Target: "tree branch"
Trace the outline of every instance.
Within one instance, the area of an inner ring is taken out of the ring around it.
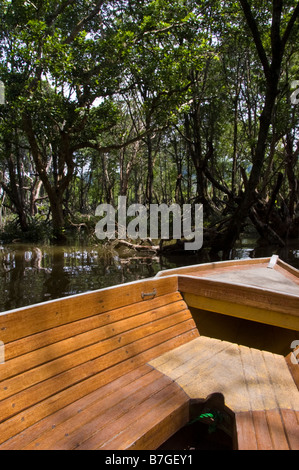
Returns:
[[[280,33],[281,18],[282,10],[282,0],[273,0],[273,11],[272,15],[271,36],[272,61],[272,65],[275,61],[281,62],[282,52]]]
[[[149,129],[149,130],[144,131],[139,134],[136,136],[123,143],[117,144],[113,144],[105,146],[101,146],[97,143],[95,143],[88,141],[82,142],[72,147],[72,152],[85,148],[91,148],[96,150],[100,152],[100,153],[104,153],[108,152],[112,150],[119,150],[124,148],[142,139],[144,136],[153,131],[153,129]]]
[[[101,8],[105,2],[105,0],[100,0],[89,14],[80,20],[75,27],[68,37],[64,42],[65,44],[69,44],[73,42],[76,37],[86,24],[91,20],[99,13]]]
[[[67,0],[61,4],[56,10],[55,12],[48,16],[47,20],[46,21],[48,27],[52,26],[54,24],[58,17],[68,6],[73,4],[77,0]]]
[[[299,2],[297,2],[297,4],[296,8],[295,8],[291,18],[290,19],[286,29],[282,38],[282,47],[284,48],[288,40],[295,23],[299,16]]]
[[[259,57],[263,67],[266,78],[270,77],[270,68],[267,56],[261,40],[260,34],[258,30],[257,24],[254,18],[249,4],[247,0],[239,0],[241,5],[248,25],[251,31],[256,47]]]
[[[149,35],[153,35],[162,34],[180,26],[181,26],[181,23],[174,23],[163,28],[154,30],[150,30],[143,32],[137,37],[134,39],[133,43],[135,44],[137,43],[145,37]]]
[[[208,180],[218,189],[226,194],[231,197],[232,193],[231,192],[227,187],[216,180],[208,169],[207,166],[204,170],[204,173]]]

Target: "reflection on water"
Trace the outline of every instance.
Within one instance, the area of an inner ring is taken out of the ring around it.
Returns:
[[[0,245],[0,312],[24,306],[88,291],[145,278],[153,277],[158,271],[181,266],[208,262],[212,261],[203,250],[198,256],[187,254],[170,257],[120,257],[118,253],[111,250],[104,251],[102,247],[62,246]],[[266,257],[276,253],[285,261],[299,269],[299,249],[285,249],[279,252],[268,247],[259,249],[252,247],[248,243],[246,248],[242,247],[235,249],[231,255],[231,259]]]

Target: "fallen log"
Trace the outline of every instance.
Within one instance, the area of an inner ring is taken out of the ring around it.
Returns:
[[[127,247],[136,251],[145,252],[151,251],[156,253],[160,251],[160,245],[149,245],[137,244],[129,242],[125,240],[119,239],[118,238],[116,242],[114,242],[114,248],[116,248],[120,246],[120,245],[123,246]]]

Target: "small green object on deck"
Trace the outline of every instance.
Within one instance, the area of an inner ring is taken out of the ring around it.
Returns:
[[[218,424],[220,424],[223,420],[223,415],[218,411],[212,411],[214,412],[203,413],[198,416],[188,423],[188,425],[190,425],[202,419],[207,418],[211,420],[212,422],[209,426],[209,430],[208,428],[209,433],[215,432],[217,428]]]

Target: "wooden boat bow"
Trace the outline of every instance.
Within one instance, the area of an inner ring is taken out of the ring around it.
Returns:
[[[156,449],[178,430],[187,424],[192,414],[191,403],[205,402],[207,397],[224,396],[224,405],[232,423],[231,431],[235,449],[299,449],[299,416],[298,365],[291,360],[289,345],[298,338],[299,286],[298,271],[276,258],[245,260],[195,266],[160,272],[155,278],[135,282],[43,303],[0,314],[0,337],[5,349],[5,361],[0,366],[0,450],[43,449]],[[271,350],[272,345],[280,351]]]

